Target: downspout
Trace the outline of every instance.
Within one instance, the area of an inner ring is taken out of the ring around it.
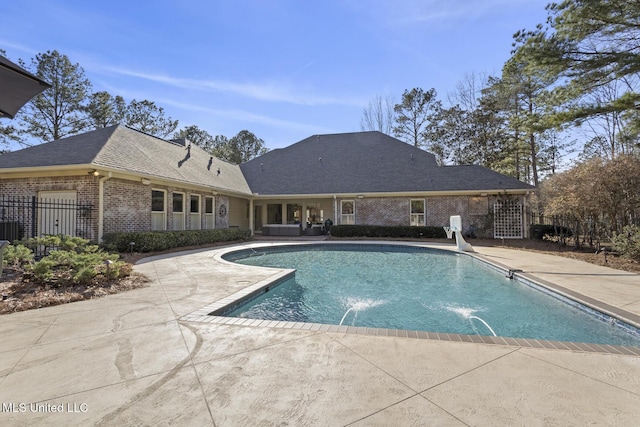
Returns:
[[[252,238],[254,235],[254,225],[255,221],[254,214],[254,202],[253,198],[249,198],[249,226]]]
[[[99,185],[99,189],[98,212],[98,241],[102,242],[103,233],[104,225],[104,182],[112,177],[112,173],[108,172],[106,176],[101,176],[98,181]]]
[[[337,197],[338,196],[334,195],[334,204],[333,202],[334,208],[334,224],[339,224],[337,217]]]

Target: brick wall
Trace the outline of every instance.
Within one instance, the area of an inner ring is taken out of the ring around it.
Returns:
[[[431,226],[448,226],[450,221],[450,216],[457,215],[462,216],[463,226],[466,227],[470,224],[469,209],[469,198],[466,196],[450,197],[431,197],[427,199],[427,224]]]
[[[138,182],[114,178],[109,178],[104,183],[104,204],[103,233],[118,232],[146,231],[151,230],[151,187]]]
[[[98,179],[92,176],[66,176],[64,177],[52,177],[20,178],[2,179],[0,182],[0,195],[24,197],[37,196],[40,191],[77,191],[77,201],[91,203],[97,205],[97,199]]]
[[[97,221],[98,191],[98,178],[87,175],[81,175],[77,176],[43,177],[13,178],[4,179],[0,180],[0,196],[7,197],[42,197],[44,191],[75,191],[76,195],[76,199],[79,204],[90,204],[94,205],[93,220],[91,223],[91,227],[88,231],[88,235],[84,236],[92,240],[96,240],[98,235]],[[11,218],[20,221],[24,227],[31,231],[31,218]]]
[[[138,181],[133,181],[116,178],[109,178],[104,181],[104,204],[103,233],[129,231],[151,231],[151,189],[165,190],[167,198],[166,203],[167,230],[173,230],[173,192],[179,192],[184,194],[184,203],[185,229],[198,228],[191,225],[190,206],[190,194],[200,194],[200,229],[206,228],[205,209],[205,197],[212,197],[211,192],[195,192],[177,187],[148,185],[144,185]],[[98,239],[99,178],[91,176],[76,176],[25,178],[0,179],[0,196],[13,197],[28,197],[37,196],[43,191],[76,191],[78,203],[91,203],[94,207],[92,226],[89,238],[94,241]],[[221,228],[228,227],[229,221],[229,198],[225,196],[216,196],[214,200],[215,226]],[[219,208],[220,204],[225,204],[228,212],[224,218],[219,215]],[[30,227],[30,218],[19,219],[25,225]]]
[[[364,198],[362,199],[355,199],[355,220],[356,224],[378,225],[390,226],[405,225],[409,225],[410,217],[410,198]]]
[[[426,209],[426,226],[449,226],[450,216],[461,215],[465,230],[473,225],[478,237],[493,237],[493,228],[491,211],[497,197],[442,196],[425,197]],[[371,198],[367,197],[360,199],[356,198],[343,200],[353,200],[355,204],[355,223],[360,224],[393,226],[394,225],[410,225],[410,199],[419,199],[423,197],[403,197]],[[341,224],[341,210],[340,200],[338,200],[338,216],[336,224]]]

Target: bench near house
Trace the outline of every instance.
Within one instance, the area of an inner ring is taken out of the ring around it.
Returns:
[[[174,230],[236,227],[249,228],[256,233],[292,233],[290,229],[317,231],[328,218],[335,224],[403,225],[446,226],[451,215],[461,215],[465,227],[487,237],[522,238],[528,228],[526,223],[527,197],[535,187],[480,166],[438,166],[433,155],[379,132],[363,132],[312,136],[288,147],[274,150],[241,165],[225,162],[184,141],[166,141],[121,125],[117,125],[0,155],[0,203],[19,198],[48,199],[94,206],[90,228],[80,231],[80,215],[70,224],[55,219],[55,211],[40,210],[30,218],[21,218],[21,227],[38,235],[64,233],[99,240],[104,233],[124,231]],[[16,222],[11,210],[0,206],[0,223]],[[274,225],[292,225],[300,227],[278,227]]]

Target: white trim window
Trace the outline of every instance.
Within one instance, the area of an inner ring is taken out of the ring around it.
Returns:
[[[425,226],[426,222],[426,218],[425,199],[410,199],[410,226]]]
[[[341,224],[346,225],[351,225],[355,224],[355,200],[341,200]]]
[[[151,189],[151,230],[156,231],[161,231],[166,230],[166,213],[167,203],[166,190],[156,189]]]
[[[215,229],[214,201],[214,197],[205,197],[205,225],[206,229]]]
[[[177,192],[173,192],[172,197],[173,226],[173,230],[185,230],[185,193]]]
[[[190,208],[189,212],[190,216],[190,229],[195,230],[201,230],[201,196],[196,194],[190,194]]]

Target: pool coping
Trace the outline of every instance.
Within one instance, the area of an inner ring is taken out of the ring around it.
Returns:
[[[263,267],[254,267],[274,272],[270,276],[180,318],[184,321],[225,325],[277,328],[364,335],[424,339],[517,347],[625,355],[640,357],[640,347],[634,347],[604,344],[600,344],[491,336],[442,333],[433,332],[311,323],[229,317],[215,314],[224,311],[230,311],[233,307],[242,304],[248,299],[295,275],[295,269],[287,269]],[[634,314],[540,278],[530,273],[514,269],[474,252],[461,252],[449,245],[417,242],[387,241],[279,241],[277,242],[263,242],[229,247],[217,252],[213,258],[218,262],[234,265],[239,265],[222,258],[226,253],[254,248],[304,245],[374,245],[419,247],[442,250],[472,257],[515,278],[530,282],[537,286],[582,305],[640,329],[640,316]]]

